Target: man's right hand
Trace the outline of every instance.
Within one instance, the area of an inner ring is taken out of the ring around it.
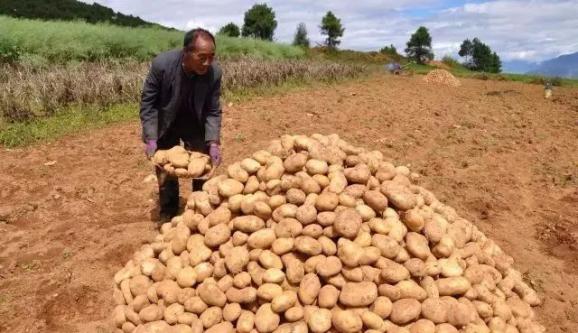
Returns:
[[[151,159],[155,153],[157,149],[157,144],[156,140],[149,140],[146,142],[145,149],[145,153],[148,159]]]

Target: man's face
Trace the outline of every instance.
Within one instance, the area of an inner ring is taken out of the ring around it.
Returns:
[[[194,50],[187,51],[185,48],[183,60],[184,67],[187,72],[192,72],[198,75],[202,75],[206,74],[210,66],[213,61],[215,53],[215,46],[213,42],[208,38],[201,37],[196,39]]]

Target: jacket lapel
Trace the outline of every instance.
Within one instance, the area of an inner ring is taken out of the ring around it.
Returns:
[[[203,124],[203,108],[205,101],[206,95],[208,88],[208,81],[205,75],[203,78],[197,81],[194,91],[194,104],[195,112],[200,123]]]

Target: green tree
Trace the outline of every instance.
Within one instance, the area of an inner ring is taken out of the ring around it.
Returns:
[[[472,56],[473,52],[473,42],[468,39],[467,39],[463,41],[460,47],[458,54],[461,57],[465,57],[466,59],[466,63],[468,63],[468,56]]]
[[[422,64],[428,60],[432,60],[434,57],[431,46],[432,39],[426,27],[420,26],[416,31],[410,38],[410,39],[407,43],[407,47],[405,51],[408,57],[413,60],[420,64]]]
[[[322,34],[327,36],[325,43],[329,48],[334,49],[342,42],[338,39],[343,36],[344,28],[341,23],[341,20],[336,17],[331,11],[328,11],[324,17],[323,17],[321,26],[320,26]]]
[[[459,55],[463,57],[471,56],[470,61],[466,63],[466,66],[472,70],[493,73],[497,73],[501,72],[501,61],[498,55],[494,52],[493,52],[489,46],[482,42],[478,38],[474,38],[471,43],[471,45],[467,45],[466,40],[461,44],[466,46],[460,49]]]
[[[218,34],[220,34],[225,36],[234,37],[239,37],[240,35],[240,29],[235,23],[231,22],[220,28]]]
[[[272,41],[273,39],[274,32],[277,26],[277,22],[275,19],[275,14],[271,7],[269,7],[265,4],[255,4],[252,8],[245,12],[244,23],[242,30],[242,35],[245,37],[261,38],[260,39]]]
[[[398,54],[396,47],[392,44],[390,46],[386,46],[381,49],[380,48],[380,53],[382,53],[393,56],[397,56]]]
[[[306,47],[307,49],[310,45],[310,42],[308,36],[306,26],[304,23],[300,23],[297,27],[293,42],[293,45],[298,46]]]

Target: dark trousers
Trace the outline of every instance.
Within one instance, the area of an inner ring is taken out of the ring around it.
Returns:
[[[204,131],[200,130],[189,117],[179,117],[173,124],[163,137],[158,140],[157,147],[160,150],[166,150],[180,144],[181,140],[184,144],[186,150],[208,153],[207,147],[204,141]],[[169,176],[162,168],[156,167],[155,169],[158,181],[160,214],[163,217],[172,217],[177,215],[179,210],[179,182],[177,177]],[[192,191],[201,191],[204,183],[203,180],[194,179],[192,182]]]

